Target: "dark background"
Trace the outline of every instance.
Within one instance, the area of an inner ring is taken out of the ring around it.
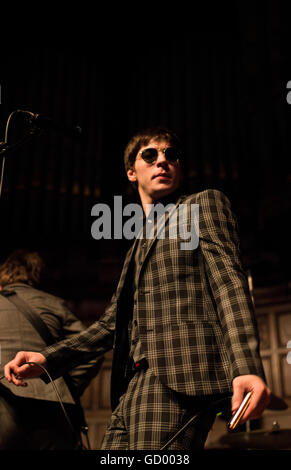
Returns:
[[[91,207],[99,201],[112,205],[114,195],[123,195],[124,205],[130,200],[131,194],[123,166],[123,149],[134,131],[150,125],[164,125],[176,131],[184,143],[184,183],[186,192],[195,192],[208,188],[220,188],[230,199],[240,224],[242,257],[246,269],[251,269],[255,287],[283,286],[287,295],[290,278],[290,194],[291,106],[287,102],[287,83],[291,78],[290,59],[291,49],[289,17],[285,1],[250,2],[235,1],[227,3],[208,2],[199,10],[195,5],[176,16],[175,10],[170,21],[150,11],[146,18],[142,14],[120,19],[115,11],[114,23],[108,15],[89,24],[82,22],[83,34],[74,34],[74,29],[61,40],[53,40],[55,25],[51,25],[50,40],[41,42],[21,34],[15,43],[2,41],[1,64],[1,92],[0,121],[1,141],[5,139],[5,127],[9,114],[16,109],[28,110],[49,116],[58,124],[67,128],[78,124],[84,129],[80,139],[72,139],[52,130],[43,132],[7,156],[1,202],[1,261],[13,249],[23,247],[38,249],[47,262],[46,287],[78,304],[82,300],[96,300],[102,308],[110,297],[117,282],[128,242],[124,240],[94,240],[91,235]],[[28,122],[24,115],[14,115],[9,124],[8,143],[13,144],[23,137]],[[97,315],[101,312],[90,312],[90,306],[84,316]]]

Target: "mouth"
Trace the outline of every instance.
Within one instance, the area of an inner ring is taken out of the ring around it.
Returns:
[[[153,179],[159,178],[160,179],[171,179],[170,175],[169,175],[166,173],[160,173],[158,174],[153,176]]]

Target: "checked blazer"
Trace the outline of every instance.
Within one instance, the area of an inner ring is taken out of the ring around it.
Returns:
[[[47,358],[49,369],[54,376],[60,375],[63,369],[101,354],[114,347],[111,390],[113,409],[117,405],[119,396],[125,391],[128,383],[125,378],[128,352],[127,324],[134,308],[143,353],[153,373],[172,390],[188,395],[209,395],[231,391],[231,383],[235,376],[246,374],[255,374],[265,379],[259,351],[259,341],[255,317],[246,277],[241,264],[236,220],[227,197],[220,191],[210,189],[188,196],[180,196],[175,202],[173,211],[185,206],[183,225],[190,230],[191,218],[191,205],[199,204],[199,244],[193,249],[181,250],[181,242],[185,242],[180,230],[175,238],[168,237],[171,213],[166,215],[164,239],[156,235],[148,241],[143,263],[137,267],[138,285],[133,297],[128,296],[126,285],[131,283],[130,272],[136,240],[127,253],[117,289],[109,305],[100,319],[79,335],[52,346],[42,351]]]

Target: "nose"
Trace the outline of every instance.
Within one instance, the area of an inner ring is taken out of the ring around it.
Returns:
[[[166,158],[165,153],[161,150],[159,150],[158,155],[156,162],[156,165],[159,167],[168,167],[168,162]]]

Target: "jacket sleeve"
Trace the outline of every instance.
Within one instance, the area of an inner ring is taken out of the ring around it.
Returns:
[[[207,275],[213,299],[215,303],[230,359],[232,379],[238,375],[253,374],[265,378],[259,351],[259,338],[255,316],[246,276],[241,264],[239,248],[239,240],[236,219],[231,209],[230,202],[224,194],[216,190],[207,190],[200,193],[197,201],[200,206],[199,230],[200,234],[200,247],[202,251]]]
[[[105,353],[113,347],[115,328],[116,304],[116,296],[114,295],[104,313],[98,321],[94,322],[91,326],[80,333],[67,338],[44,349],[40,352],[46,357],[47,363],[47,369],[53,379],[57,378],[80,364],[84,364],[93,359],[102,358]],[[42,376],[43,380],[47,381],[46,377]]]
[[[69,375],[78,395],[81,396],[92,380],[98,373],[105,358],[101,357],[99,358],[93,358],[90,360],[86,361],[86,363],[80,364],[69,371]],[[85,330],[85,326],[71,311],[67,304],[64,300],[60,300],[60,307],[62,311],[62,323],[61,328],[63,336],[63,339],[72,338],[77,335],[81,332]]]

